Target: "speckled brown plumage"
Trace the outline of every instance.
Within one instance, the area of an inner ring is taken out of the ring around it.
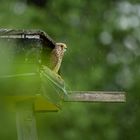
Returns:
[[[59,69],[60,69],[62,60],[64,55],[64,53],[67,47],[66,44],[62,43],[56,43],[55,48],[52,50],[50,60],[51,65],[51,69],[56,73],[58,73]]]

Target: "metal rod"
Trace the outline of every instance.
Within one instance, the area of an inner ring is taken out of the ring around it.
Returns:
[[[126,100],[126,98],[125,94],[127,93],[120,91],[70,91],[67,93],[69,93],[64,99],[64,101],[69,102],[125,102]]]

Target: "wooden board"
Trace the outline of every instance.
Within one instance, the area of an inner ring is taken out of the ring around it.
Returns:
[[[67,93],[69,93],[64,99],[64,101],[69,102],[124,102],[126,101],[126,97],[125,95],[126,93],[122,91],[70,91]]]

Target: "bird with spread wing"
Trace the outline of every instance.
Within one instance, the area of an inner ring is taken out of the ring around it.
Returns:
[[[11,59],[13,63],[10,63],[11,69],[11,70],[15,69],[14,73],[9,72],[6,76],[3,76],[3,78],[7,78],[14,81],[15,77],[19,77],[20,81],[20,77],[24,77],[25,79],[23,83],[22,79],[19,84],[22,84],[23,90],[23,92],[25,88],[28,92],[28,94],[37,93],[41,94],[46,99],[50,102],[59,105],[59,103],[67,94],[67,92],[65,88],[65,83],[64,81],[59,74],[60,69],[62,60],[64,55],[64,53],[67,47],[66,44],[62,43],[58,43],[53,40],[48,34],[40,30],[22,30],[4,29],[0,29],[0,40],[3,44],[4,41],[4,46],[10,47],[10,54],[8,51],[7,58],[15,58],[16,59]],[[33,92],[31,92],[30,87],[31,87],[29,84],[29,88],[27,88],[28,80],[31,81]],[[17,90],[18,85],[16,80],[15,85],[15,90],[20,91],[21,89]],[[1,49],[1,53],[3,53],[3,49]],[[25,82],[25,81],[27,77],[27,82]],[[7,85],[7,81],[6,84],[4,85]],[[6,62],[9,64],[7,61]],[[28,74],[33,74],[31,75]],[[34,79],[32,78],[35,77]],[[13,89],[13,84],[12,87]]]

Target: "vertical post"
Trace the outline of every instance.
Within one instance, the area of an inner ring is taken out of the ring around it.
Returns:
[[[34,112],[33,107],[33,103],[25,102],[20,102],[22,103],[17,103],[16,118],[16,122],[17,130],[18,140],[38,140],[36,125],[35,115]]]

